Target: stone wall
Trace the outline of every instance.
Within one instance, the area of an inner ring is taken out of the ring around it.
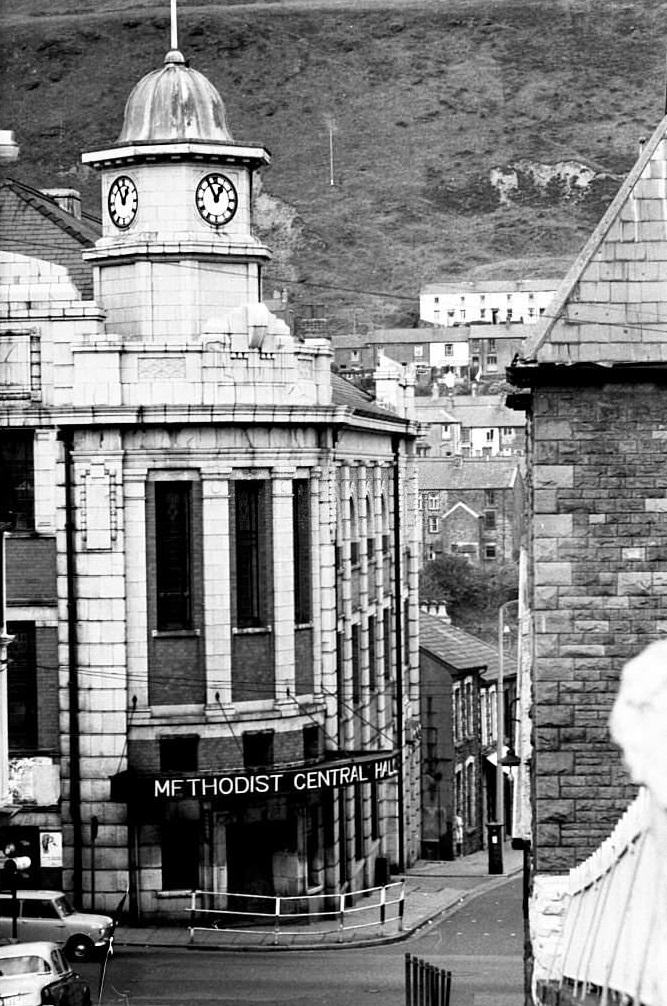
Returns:
[[[534,667],[535,806],[536,872],[561,873],[587,857],[604,839],[634,794],[606,728],[623,664],[645,644],[660,637],[667,630],[667,495],[665,487],[665,441],[667,437],[667,403],[661,387],[617,384],[601,387],[539,389],[533,393],[532,450],[534,465],[532,472],[533,515],[532,544],[533,613],[535,636]]]

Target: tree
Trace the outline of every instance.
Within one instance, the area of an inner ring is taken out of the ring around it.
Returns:
[[[495,645],[497,638],[497,613],[500,606],[518,595],[518,565],[513,563],[488,567],[474,565],[465,557],[453,554],[425,563],[420,574],[420,595],[423,600],[445,602],[449,614],[455,624],[477,635]]]

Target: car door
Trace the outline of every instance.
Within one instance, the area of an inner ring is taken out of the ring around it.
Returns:
[[[67,933],[65,923],[61,918],[52,899],[48,898],[22,898],[21,903],[21,913],[19,921],[19,939],[23,941],[36,941],[45,940],[61,944],[67,939]]]
[[[4,941],[10,938],[12,934],[11,929],[11,903],[8,895],[0,895],[0,940]]]

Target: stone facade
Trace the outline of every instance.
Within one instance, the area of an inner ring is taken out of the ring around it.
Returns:
[[[543,878],[551,876],[557,889],[564,872],[589,856],[612,830],[635,791],[608,734],[608,722],[623,663],[665,632],[666,543],[664,362],[667,357],[666,252],[664,214],[667,167],[667,120],[662,121],[558,291],[546,323],[539,325],[508,374],[519,391],[511,401],[529,414],[528,473],[530,522],[526,588],[532,624],[533,817],[534,914],[545,916],[540,904]]]
[[[34,501],[28,538],[10,537],[12,603],[42,603],[40,615],[57,636],[57,662],[44,668],[43,695],[57,702],[61,805],[32,803],[29,823],[63,831],[64,858],[60,882],[79,904],[112,908],[127,885],[135,917],[180,916],[196,886],[221,894],[317,894],[368,887],[389,865],[403,869],[419,852],[418,650],[415,437],[409,382],[395,378],[390,410],[331,375],[331,348],[324,338],[297,339],[261,302],[261,267],[269,253],[250,232],[251,175],[269,155],[223,136],[194,135],[143,136],[84,157],[102,173],[103,235],[85,255],[93,273],[96,301],[83,301],[63,265],[14,254],[2,255],[0,336],[7,344],[0,388],[2,435],[29,435],[33,452],[16,493],[32,480]],[[172,112],[190,86],[200,95],[188,109],[188,123],[204,123],[210,88],[172,51],[161,74],[175,84]],[[49,597],[36,598],[38,565],[21,570],[29,548],[49,567]],[[127,102],[126,123],[151,121],[154,104],[138,109],[142,88]],[[224,178],[239,200],[223,225],[216,221]],[[208,190],[208,221],[194,196]],[[257,775],[279,788],[252,791]],[[25,807],[13,825],[28,821]]]

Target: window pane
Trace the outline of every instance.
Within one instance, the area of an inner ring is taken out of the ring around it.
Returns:
[[[263,624],[261,605],[260,580],[260,544],[259,511],[261,485],[256,482],[237,482],[235,488],[236,520],[236,581],[237,603],[237,626],[242,627],[255,627]]]
[[[14,637],[7,650],[8,662],[8,676],[7,680],[8,698],[9,746],[11,751],[35,749],[38,744],[37,695],[35,638],[35,623],[21,622],[8,622],[7,626],[8,634]]]
[[[18,433],[0,433],[0,523],[8,525],[10,530],[32,530],[34,525],[34,482],[33,441],[32,434]]]
[[[170,630],[191,629],[192,623],[190,579],[190,514],[191,482],[163,482],[155,484],[156,568],[157,610],[157,630]]]
[[[375,665],[376,657],[375,637],[376,631],[376,621],[375,616],[369,616],[368,623],[368,649],[369,671],[369,687],[372,692],[377,688],[376,676],[376,669]]]
[[[353,625],[351,629],[352,639],[352,700],[354,704],[358,704],[360,700],[360,664],[359,641],[359,625]]]
[[[295,620],[297,624],[303,624],[309,622],[311,618],[310,523],[310,509],[309,486],[307,480],[295,480],[293,486],[293,535]]]

